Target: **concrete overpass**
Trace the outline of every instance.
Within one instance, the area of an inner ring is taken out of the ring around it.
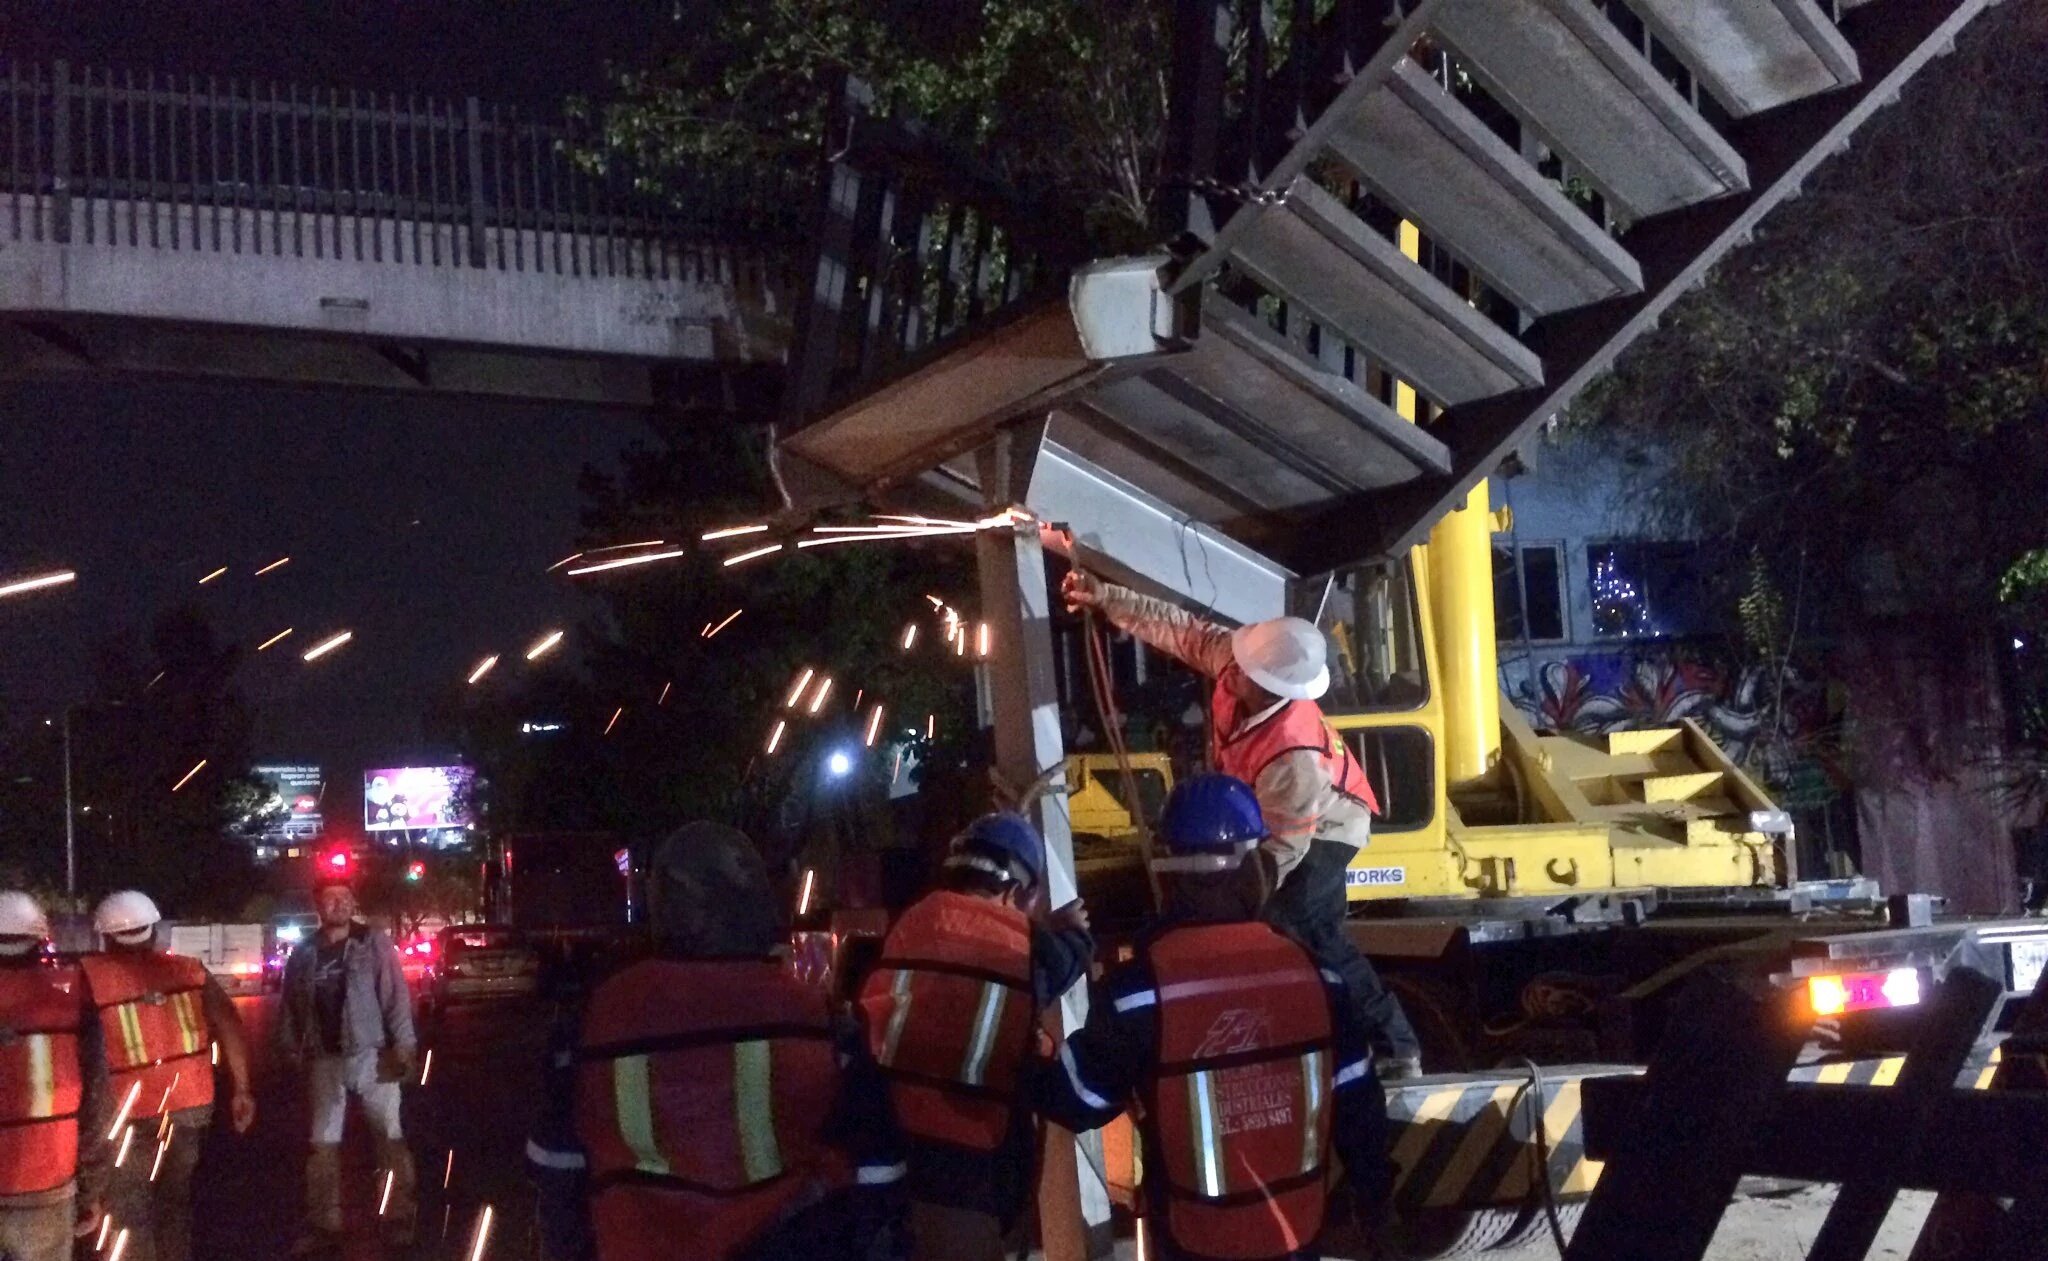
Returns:
[[[479,102],[103,71],[57,64],[6,67],[0,95],[0,379],[43,379],[77,372],[200,375],[398,391],[446,391],[634,405],[650,401],[678,376],[780,364],[791,336],[791,257],[779,251],[812,203],[810,172],[773,189],[694,179],[666,197],[633,188],[621,175],[581,170],[568,153],[569,130]],[[742,220],[746,206],[788,206],[781,221]]]

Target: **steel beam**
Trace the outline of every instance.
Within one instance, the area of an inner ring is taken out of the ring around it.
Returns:
[[[1285,614],[1287,582],[1294,576],[1281,566],[1057,444],[1047,442],[1040,452],[1023,502],[1043,522],[1065,526],[1072,532],[1074,560],[1119,582],[1157,594],[1231,622],[1248,623]]]
[[[1020,789],[1049,773],[1054,789],[1039,796],[1031,811],[1046,841],[1049,903],[1059,907],[1076,897],[1073,848],[1063,781],[1064,748],[1060,722],[1056,667],[1050,632],[1050,592],[1039,531],[1027,527],[1010,532],[983,531],[976,537],[983,612],[995,636],[986,672],[994,709],[996,766],[1001,776]],[[1049,1124],[1040,1174],[1039,1214],[1046,1261],[1082,1261],[1110,1255],[1112,1244],[1107,1182],[1100,1134],[1073,1135]],[[994,512],[1026,500],[1043,443],[1044,421],[1007,428],[976,453],[976,469],[986,508]],[[1078,983],[1057,1004],[1058,1035],[1081,1028],[1087,1017],[1087,986]]]
[[[1623,242],[1641,263],[1646,291],[1537,321],[1523,340],[1543,358],[1546,385],[1453,408],[1430,427],[1454,452],[1454,476],[1337,504],[1298,533],[1302,544],[1283,558],[1303,573],[1313,573],[1375,556],[1397,554],[1425,540],[1431,525],[1458,504],[1544,421],[1557,413],[1726,254],[1748,238],[1767,214],[1797,193],[1804,181],[1874,113],[1893,99],[1926,63],[1947,49],[1990,0],[1892,0],[1849,12],[1841,25],[1865,72],[1862,83],[1782,107],[1731,129],[1729,135],[1750,172],[1750,190],[1648,220],[1631,231]]]

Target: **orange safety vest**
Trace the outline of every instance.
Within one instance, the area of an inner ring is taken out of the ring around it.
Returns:
[[[900,1129],[910,1138],[988,1154],[1000,1148],[1012,1127],[1021,1069],[1034,1038],[1037,1017],[1032,986],[1030,925],[1022,911],[988,899],[945,890],[932,893],[906,910],[886,939],[880,961],[864,985],[859,1005],[872,1055],[889,1080],[893,1109]]]
[[[77,1175],[79,1143],[78,1118],[83,1093],[78,1043],[85,1018],[76,968],[35,965],[0,966],[0,1197],[43,1193],[63,1187]]]
[[[737,1255],[788,1214],[827,1192],[855,1184],[854,1164],[823,1139],[842,1085],[826,997],[774,961],[656,961],[634,963],[600,985],[583,1017],[575,1086],[575,1126],[590,1163],[592,1220],[603,1261],[713,1261]]]
[[[1323,1224],[1334,1048],[1330,1002],[1315,964],[1300,946],[1262,923],[1248,922],[1172,929],[1151,943],[1146,952],[1157,990],[1159,1048],[1141,1122],[1161,1164],[1160,1195],[1150,1208],[1155,1226],[1184,1251],[1221,1261],[1273,1259],[1310,1246]]]
[[[212,1035],[201,995],[209,977],[202,961],[189,957],[154,951],[94,953],[79,960],[99,1017],[110,1073],[111,1097],[116,1108],[133,1093],[136,1099],[128,1114],[132,1122],[214,1103],[214,1076],[211,1060]]]
[[[1211,761],[1216,770],[1254,786],[1263,770],[1282,754],[1303,749],[1316,753],[1336,790],[1377,816],[1380,808],[1367,776],[1338,733],[1325,722],[1319,706],[1312,700],[1294,700],[1248,731],[1237,731],[1244,715],[1236,698],[1218,680],[1212,696],[1212,724]]]

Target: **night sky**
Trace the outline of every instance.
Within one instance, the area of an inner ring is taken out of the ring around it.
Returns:
[[[458,399],[417,399],[224,384],[126,381],[0,387],[0,573],[21,574],[62,566],[79,571],[77,585],[0,602],[0,715],[13,724],[90,695],[97,645],[113,636],[141,645],[154,612],[188,600],[207,614],[223,637],[253,647],[289,625],[295,635],[252,660],[239,679],[258,713],[258,758],[319,761],[346,783],[353,767],[409,760],[419,754],[419,715],[428,690],[456,681],[486,652],[516,652],[549,626],[569,627],[595,610],[591,601],[545,567],[573,549],[580,501],[575,480],[586,463],[608,466],[642,423],[628,412]],[[327,630],[351,629],[357,638],[333,656],[308,665],[297,656]],[[292,563],[258,579],[252,571],[285,554]],[[198,578],[225,564],[230,574],[201,588]]]
[[[547,404],[359,394],[268,386],[115,379],[0,386],[0,576],[68,566],[81,574],[76,587],[0,603],[0,722],[14,727],[90,694],[96,646],[114,637],[140,644],[155,613],[191,598],[225,637],[251,646],[288,625],[295,636],[254,660],[238,680],[258,713],[258,760],[317,760],[344,784],[358,767],[420,757],[419,716],[426,690],[459,678],[483,652],[515,650],[548,625],[572,625],[594,607],[544,567],[574,548],[579,501],[575,481],[585,464],[608,466],[641,425],[633,414]],[[20,65],[64,56],[76,65],[265,79],[522,103],[545,114],[567,93],[600,88],[608,61],[639,55],[676,24],[674,0],[0,0],[0,48]],[[353,644],[315,667],[297,660],[316,630],[353,629]],[[251,571],[285,553],[293,564],[259,580]],[[231,575],[202,589],[197,578],[222,564]]]

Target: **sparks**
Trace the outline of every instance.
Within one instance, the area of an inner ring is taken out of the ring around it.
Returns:
[[[451,1183],[454,1152],[451,1146],[447,1151],[444,1169],[444,1179],[443,1186],[444,1190],[448,1189]]]
[[[130,1229],[125,1227],[118,1232],[108,1257],[108,1261],[120,1261],[130,1236]]]
[[[467,683],[473,685],[477,683],[492,671],[500,661],[500,654],[490,654],[479,661],[467,677]]]
[[[387,1169],[386,1172],[377,1215],[380,1219],[386,1215],[394,1186],[395,1180],[395,1169]]]
[[[29,578],[17,580],[0,586],[0,598],[73,582],[76,578],[75,572],[66,570]]]
[[[94,1247],[96,1251],[104,1250],[112,1225],[112,1219],[110,1215],[102,1214],[102,1223]]]
[[[288,564],[292,558],[288,556],[284,556],[260,568],[255,572],[254,576],[261,576],[274,571]]]
[[[806,868],[803,881],[797,913],[800,918],[808,913],[815,883],[815,868]]]
[[[122,1134],[121,1141],[114,1164],[114,1168],[120,1168],[124,1163],[126,1157],[129,1153],[135,1133],[134,1128],[129,1128]]]
[[[935,714],[930,714],[928,718],[925,740],[930,741],[935,738]]]
[[[833,679],[829,676],[825,676],[820,682],[816,692],[808,708],[808,713],[815,715],[819,713],[833,685]]]
[[[433,1049],[429,1048],[425,1054],[419,1086],[423,1087],[427,1085],[431,1072],[433,1061]]]
[[[670,694],[673,684],[670,680],[669,682],[665,682],[657,702],[658,707],[664,705]]]
[[[155,1182],[159,1176],[169,1145],[168,1138],[158,1143],[158,1150],[152,1164],[152,1169],[149,1175],[148,1181]]]
[[[557,630],[548,633],[530,647],[524,654],[526,660],[532,662],[554,649],[564,637],[564,632]]]
[[[207,759],[201,759],[174,785],[171,791],[175,793],[180,790],[207,765]]]
[[[708,639],[714,637],[739,617],[744,610],[741,608],[737,608],[714,626],[709,626],[702,637]]]
[[[991,641],[991,631],[987,622],[979,622],[977,626],[977,657],[986,658],[990,655]]]
[[[812,668],[806,667],[801,672],[786,698],[784,708],[790,708],[795,707],[807,689],[815,674]]]
[[[918,629],[914,622],[905,627],[901,643],[902,650],[909,651],[915,643]]]
[[[352,640],[353,636],[352,631],[342,631],[316,645],[302,655],[302,661],[311,662],[332,652]]]
[[[144,691],[151,690],[166,677],[168,671],[160,671],[156,676],[151,679],[149,683],[145,685]]]
[[[662,546],[666,545],[667,540],[658,538],[637,542],[591,548],[587,554],[594,555],[604,553]]]
[[[935,610],[942,610],[945,606],[944,601],[936,595],[927,593],[925,597],[933,606]]]
[[[784,549],[784,545],[780,543],[775,543],[743,552],[727,558],[722,563],[722,567],[731,567],[778,552]]]
[[[572,568],[566,571],[571,576],[579,576],[678,558],[688,554],[680,548],[623,557]]]
[[[217,1041],[210,1045],[210,1061],[212,1065],[218,1066],[219,1062],[219,1045]]]
[[[579,551],[561,559],[550,566],[545,572],[553,572],[582,558],[586,553]]]
[[[965,656],[967,645],[967,637],[964,625],[956,627],[956,632],[953,638],[955,646],[956,656]]]
[[[879,703],[872,708],[865,736],[864,743],[866,747],[873,747],[876,742],[883,717],[883,708]]]
[[[776,751],[786,728],[786,722],[778,719],[767,742],[765,752],[771,755]]]
[[[282,641],[293,633],[294,628],[289,627],[258,645],[257,652],[264,651]]]
[[[623,706],[616,708],[614,713],[609,720],[603,732],[603,736],[609,736],[618,723],[624,712]]]
[[[766,532],[770,527],[765,524],[750,524],[740,526],[721,528],[706,533],[700,536],[700,541],[709,542]]]
[[[488,1241],[492,1223],[493,1209],[488,1203],[483,1208],[479,1217],[474,1243],[468,1257],[468,1261],[481,1261]]]
[[[198,585],[205,585],[218,579],[228,572],[228,566],[222,566],[212,571],[203,577],[198,581]]]
[[[105,1137],[108,1142],[114,1141],[119,1135],[139,1095],[141,1084],[139,1080],[132,1084],[119,1110],[112,1126]]]

